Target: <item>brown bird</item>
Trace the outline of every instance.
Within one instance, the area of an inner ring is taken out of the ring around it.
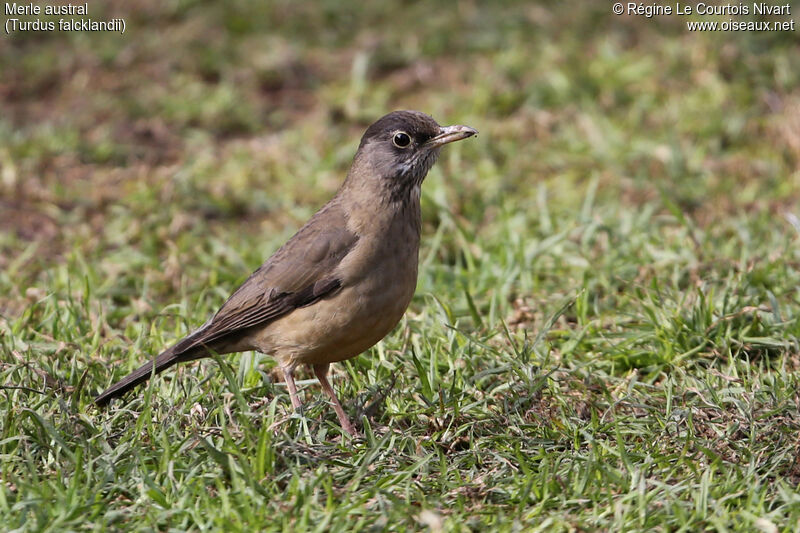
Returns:
[[[287,242],[259,267],[204,325],[100,394],[94,402],[101,406],[175,364],[218,354],[257,350],[276,359],[284,375],[294,409],[301,407],[292,373],[301,363],[311,366],[334,407],[343,429],[353,435],[354,430],[327,378],[330,363],[351,359],[374,345],[392,330],[404,313],[416,289],[421,223],[420,186],[445,144],[478,134],[475,129],[461,125],[442,127],[429,115],[415,111],[394,111],[379,119],[365,131],[348,174],[338,192]]]

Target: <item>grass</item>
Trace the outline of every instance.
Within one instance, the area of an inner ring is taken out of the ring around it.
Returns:
[[[796,33],[688,33],[681,18],[616,17],[604,6],[581,3],[359,3],[152,2],[89,4],[93,17],[126,17],[126,34],[4,34],[0,50],[0,521],[7,530],[530,530],[795,531],[800,523],[798,380],[800,376],[800,285],[797,210],[800,182],[800,58]],[[90,403],[94,394],[207,319],[235,287],[335,192],[367,123],[396,107],[422,109],[444,123],[466,123],[482,131],[478,138],[449,146],[423,186],[423,245],[417,294],[400,326],[375,348],[334,368],[334,387],[362,429],[358,439],[343,438],[333,412],[309,373],[302,376],[306,409],[294,414],[270,358],[251,353],[182,365],[101,412]]]

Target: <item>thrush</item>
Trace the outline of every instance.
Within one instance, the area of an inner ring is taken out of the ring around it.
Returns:
[[[342,428],[352,435],[355,431],[327,379],[329,364],[353,358],[376,344],[396,326],[407,308],[416,288],[421,227],[420,186],[444,145],[478,134],[474,128],[460,125],[442,127],[429,115],[416,111],[394,111],[377,120],[364,133],[350,169],[338,192],[299,230],[249,277],[205,324],[101,393],[94,402],[101,406],[176,364],[218,354],[255,350],[273,357],[282,370],[294,410],[301,407],[293,375],[299,365],[310,365],[332,403]]]

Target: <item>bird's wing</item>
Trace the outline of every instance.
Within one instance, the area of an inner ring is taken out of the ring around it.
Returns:
[[[206,325],[174,347],[181,352],[201,345],[209,346],[251,327],[265,324],[289,313],[295,309],[309,305],[330,294],[341,286],[342,280],[337,278],[334,272],[339,263],[352,249],[358,239],[357,235],[347,230],[347,220],[343,209],[333,201],[323,208],[239,287]]]

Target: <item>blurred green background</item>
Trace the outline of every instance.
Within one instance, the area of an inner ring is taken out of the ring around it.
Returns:
[[[800,42],[797,32],[689,32],[686,21],[730,18],[615,16],[608,2],[89,1],[91,19],[125,18],[126,33],[31,32],[0,36],[0,349],[2,481],[0,507],[5,523],[20,529],[170,528],[361,529],[398,528],[544,530],[789,528],[800,521],[797,391],[800,345],[798,252],[800,169]],[[205,320],[234,288],[337,190],[366,126],[389,111],[404,108],[426,111],[443,124],[467,124],[480,130],[479,138],[448,147],[423,186],[423,244],[418,292],[402,325],[373,351],[337,368],[336,386],[349,412],[366,415],[365,439],[349,445],[339,439],[332,414],[316,385],[307,386],[308,418],[291,415],[284,389],[272,385],[269,359],[254,355],[226,358],[237,379],[225,379],[213,361],[175,371],[115,410],[99,413],[90,404],[92,395]],[[250,406],[232,399],[240,386]]]
[[[353,3],[139,1],[90,3],[90,17],[126,19],[127,33],[18,32],[2,39],[0,61],[3,265],[24,276],[10,296],[18,297],[43,269],[78,245],[92,259],[123,243],[163,261],[169,240],[245,228],[254,232],[290,230],[337,188],[365,125],[394,108],[422,109],[443,123],[468,122],[483,132],[479,145],[464,146],[470,161],[446,179],[431,180],[429,197],[490,231],[480,218],[502,207],[534,209],[542,186],[552,209],[571,209],[590,181],[603,204],[610,200],[637,207],[655,203],[664,195],[703,224],[742,213],[778,215],[794,207],[799,153],[797,41],[796,32],[690,33],[683,17],[617,17],[602,3],[461,2]],[[44,248],[19,263],[20,254],[35,241]],[[128,217],[135,219],[134,227],[114,228]]]

